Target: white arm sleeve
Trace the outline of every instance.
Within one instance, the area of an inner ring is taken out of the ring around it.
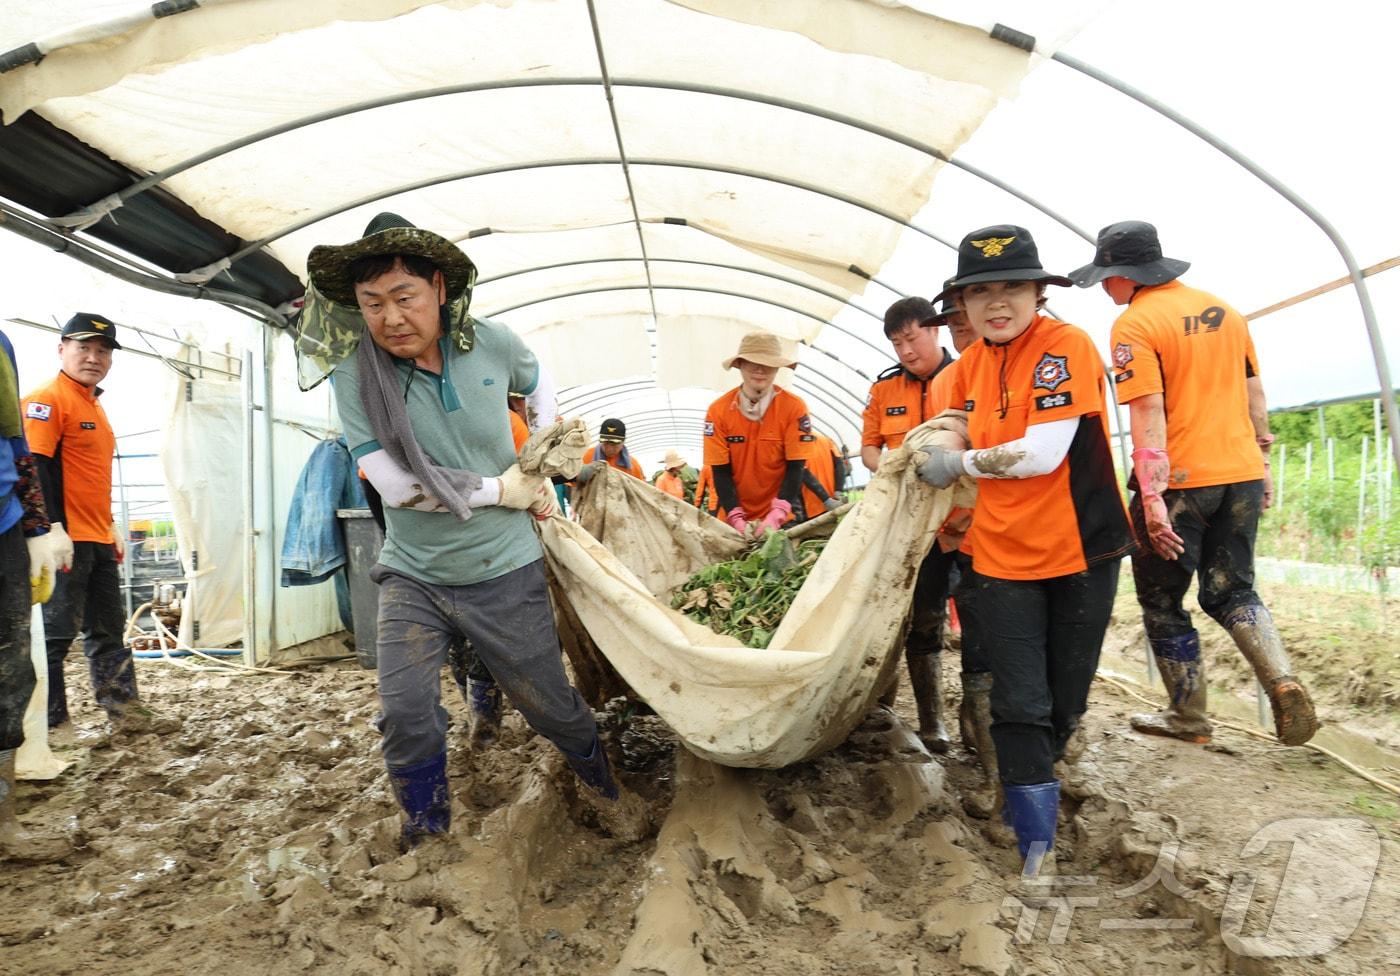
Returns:
[[[1074,417],[1030,426],[1023,437],[990,448],[966,451],[963,456],[964,471],[975,478],[1019,479],[1040,476],[1054,471],[1064,459],[1082,418]]]
[[[527,411],[527,425],[532,432],[555,422],[558,415],[557,396],[552,378],[544,366],[539,364],[535,387],[531,393],[525,396]]]
[[[425,492],[413,474],[396,463],[385,450],[381,449],[361,457],[357,463],[368,479],[381,496],[386,507],[432,512],[447,512],[446,507],[435,497]],[[501,490],[499,478],[483,478],[482,487],[473,492],[467,501],[470,508],[499,504]]]

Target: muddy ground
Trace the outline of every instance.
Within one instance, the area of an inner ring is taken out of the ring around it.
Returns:
[[[500,974],[826,974],[910,976],[958,972],[1049,974],[1369,973],[1387,971],[1400,956],[1397,800],[1319,755],[1224,730],[1205,748],[1133,734],[1126,716],[1141,706],[1114,684],[1096,684],[1084,757],[1069,778],[1059,854],[1062,883],[1038,911],[1008,893],[1014,857],[961,809],[959,794],[976,786],[975,760],[956,744],[948,757],[930,758],[901,722],[872,717],[836,752],[782,771],[725,770],[689,757],[654,719],[614,707],[604,721],[623,784],[643,798],[644,816],[621,827],[580,795],[552,749],[511,714],[502,742],[476,756],[465,745],[465,704],[447,681],[443,695],[459,724],[448,762],[456,805],[451,837],[405,857],[396,850],[397,820],[376,748],[374,677],[349,663],[308,668],[290,676],[224,678],[140,662],[145,696],[184,730],[114,742],[102,738],[96,712],[80,695],[75,765],[53,782],[21,785],[20,818],[42,843],[33,860],[0,864],[0,973],[11,974]],[[1368,624],[1376,600],[1266,586],[1294,655],[1332,725],[1395,744],[1396,641]],[[1232,652],[1203,624],[1221,703],[1249,715],[1248,686]],[[1129,598],[1111,634],[1105,661],[1121,673],[1139,658],[1141,633]],[[70,688],[86,687],[76,661],[70,661]],[[957,697],[952,655],[947,655],[949,691]],[[896,712],[913,721],[906,689]],[[1372,766],[1394,761],[1377,750]]]

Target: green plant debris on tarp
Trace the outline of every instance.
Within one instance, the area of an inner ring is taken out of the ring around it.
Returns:
[[[671,606],[719,634],[730,635],[752,648],[766,648],[779,624],[826,544],[826,539],[805,540],[795,546],[783,532],[769,530],[762,544],[745,558],[709,565],[691,577],[679,588]]]

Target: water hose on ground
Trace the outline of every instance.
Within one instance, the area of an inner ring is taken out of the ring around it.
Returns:
[[[127,623],[123,639],[128,644],[135,635],[156,639],[159,650],[143,652],[133,651],[135,657],[160,660],[170,665],[188,670],[240,675],[256,673],[286,675],[294,673],[283,670],[250,666],[230,660],[220,659],[220,655],[241,655],[241,651],[226,649],[196,648],[182,642],[155,614],[150,615],[156,626],[156,634],[149,634],[135,622],[151,607],[149,600],[135,611]],[[202,658],[211,664],[197,663],[178,659],[182,657]]]
[[[1328,757],[1356,776],[1393,795],[1400,796],[1400,786],[1395,785],[1360,767],[1336,753],[1322,746],[1309,742],[1302,747]],[[1095,680],[1105,683],[1155,709],[1163,709],[1165,706],[1146,697],[1125,683],[1098,673]],[[1273,736],[1256,729],[1212,716],[1212,720],[1217,726],[1230,729],[1260,740],[1273,743],[1277,741]]]

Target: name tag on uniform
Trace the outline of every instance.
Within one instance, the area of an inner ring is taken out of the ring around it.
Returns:
[[[747,438],[743,435],[730,435],[725,438],[727,443],[744,443]]]
[[[96,430],[97,426],[95,422],[80,422],[80,428],[84,430]]]
[[[811,442],[815,441],[815,435],[805,434],[799,436],[799,441],[804,442]]]
[[[1072,404],[1072,393],[1067,392],[1063,394],[1052,394],[1039,397],[1035,400],[1037,409],[1044,410],[1067,406]]]
[[[885,412],[887,416],[895,416],[907,414],[907,407],[903,406],[899,406],[897,407],[887,407]]]
[[[1123,383],[1133,377],[1134,373],[1132,369],[1128,369],[1116,375],[1114,380],[1115,384]]]
[[[975,407],[975,400],[971,399],[965,400],[963,409],[966,411],[973,411]]]

